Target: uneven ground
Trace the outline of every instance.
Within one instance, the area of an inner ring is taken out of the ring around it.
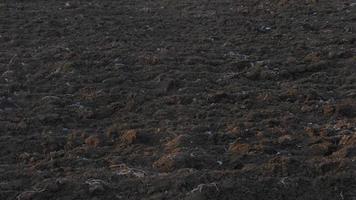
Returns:
[[[106,199],[182,199],[186,200],[227,199],[252,200],[322,199],[339,200],[356,199],[356,1],[350,0],[218,0],[85,0],[81,1],[39,0],[1,0],[0,8],[0,199],[35,200]]]

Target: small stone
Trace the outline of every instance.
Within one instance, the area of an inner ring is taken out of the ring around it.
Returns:
[[[245,74],[246,77],[252,80],[256,80],[260,78],[261,73],[262,69],[260,66],[252,66]]]
[[[210,94],[208,94],[208,102],[211,103],[230,102],[234,102],[233,101],[232,97],[228,94],[222,91],[218,91],[218,92]]]
[[[312,155],[317,156],[326,156],[330,154],[333,147],[333,145],[331,143],[327,142],[322,142],[324,143],[315,144],[310,147],[310,151]]]
[[[352,146],[356,145],[356,135],[352,134],[353,135],[346,135],[342,136],[339,142],[339,145],[342,146]]]
[[[173,151],[178,148],[183,147],[185,145],[189,145],[189,144],[191,140],[191,139],[188,135],[184,134],[180,134],[182,135],[179,135],[173,139],[167,142],[165,145],[166,148],[164,148],[168,151]]]
[[[305,105],[304,104],[301,108],[301,110],[304,114],[305,113],[313,111],[313,106]]]
[[[175,80],[171,79],[166,79],[168,80],[161,80],[158,85],[157,89],[159,94],[164,94],[168,92],[169,90],[173,89],[177,85]]]
[[[89,136],[89,137],[85,139],[85,145],[86,143],[89,147],[93,147],[94,148],[99,146],[100,142],[101,142],[99,137],[94,135],[93,136]]]
[[[314,52],[307,54],[304,58],[303,60],[306,62],[310,62],[315,63],[320,61],[320,59],[321,61],[320,54],[316,52]]]
[[[39,192],[33,191],[26,191],[22,192],[22,193],[18,195],[16,199],[19,200],[30,200],[34,199],[35,195]]]
[[[334,114],[335,110],[335,107],[334,106],[330,104],[327,104],[323,106],[323,111],[324,115],[330,116]]]
[[[129,130],[126,132],[120,137],[123,142],[127,144],[132,144],[136,142],[137,140],[137,131],[132,129],[133,130]]]
[[[205,167],[215,165],[213,166],[218,166],[218,165],[215,161],[217,160],[212,160],[211,158],[206,156],[207,155],[202,152],[176,152],[164,155],[159,159],[153,163],[153,167],[157,169],[161,172],[169,172],[180,169],[184,168],[188,168],[201,169],[204,165]]]
[[[105,190],[105,186],[108,184],[106,183],[102,180],[98,179],[91,179],[89,180],[88,180],[84,183],[88,184],[88,189],[90,194],[94,195],[103,193]]]
[[[113,86],[118,85],[124,82],[125,81],[125,77],[120,76],[108,78],[101,82],[107,86]]]
[[[231,144],[229,147],[229,152],[239,154],[247,154],[249,151],[251,147],[251,145],[244,143],[234,142],[236,143]]]
[[[289,135],[284,135],[278,138],[278,143],[284,146],[287,145],[291,144],[292,140],[292,137]]]
[[[311,137],[320,136],[320,131],[319,127],[315,126],[311,127],[307,127],[305,128],[305,132]]]
[[[278,73],[272,70],[270,70],[264,69],[266,70],[262,70],[260,74],[261,79],[266,80],[272,80],[276,78],[277,78],[278,75],[276,74]]]
[[[160,63],[160,60],[158,56],[154,55],[147,55],[143,56],[140,58],[144,64],[149,65],[156,65]]]
[[[41,103],[46,104],[56,104],[61,103],[61,98],[60,98],[56,96],[46,96],[41,99]]]
[[[8,70],[4,72],[1,76],[1,77],[7,81],[9,81],[13,79],[15,74],[14,71],[10,70]]]
[[[25,152],[23,154],[22,152],[19,156],[19,160],[26,161],[24,160],[28,160],[32,157],[31,156],[29,153]]]
[[[153,167],[157,169],[161,172],[169,172],[174,170],[180,168],[180,166],[184,165],[184,155],[178,152],[170,154],[168,154],[163,156],[159,159],[153,163]]]

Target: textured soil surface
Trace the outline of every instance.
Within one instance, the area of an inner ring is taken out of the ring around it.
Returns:
[[[38,200],[98,200],[105,199],[140,200],[206,200],[210,199],[267,200],[318,199],[343,200],[356,199],[356,1],[350,0],[173,0],[86,0],[79,1],[42,0],[1,0],[0,5],[0,200]]]

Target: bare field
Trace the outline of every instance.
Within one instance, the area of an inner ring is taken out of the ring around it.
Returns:
[[[2,0],[0,7],[0,199],[35,200],[121,199],[170,200],[236,200],[317,200],[356,200],[356,2],[351,0],[342,1],[322,0],[223,0],[219,1],[201,0],[115,0],[62,1],[47,0]]]

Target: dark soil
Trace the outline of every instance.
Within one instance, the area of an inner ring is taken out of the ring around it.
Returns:
[[[58,199],[62,200],[139,199],[196,200],[215,199],[268,200],[309,199],[356,200],[356,2],[352,0],[221,0],[217,1],[203,0],[87,0],[77,1],[45,0],[1,0],[0,8],[0,199],[35,200]]]

